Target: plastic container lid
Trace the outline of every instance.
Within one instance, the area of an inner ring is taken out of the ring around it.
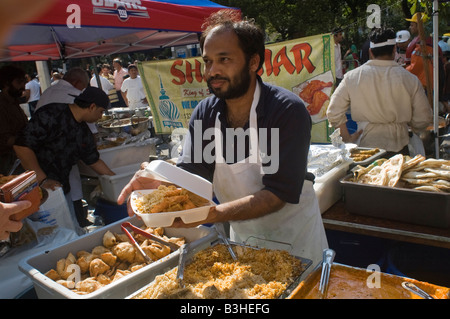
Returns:
[[[161,160],[154,160],[149,163],[145,169],[145,170],[149,177],[159,180],[175,184],[202,197],[211,201],[213,197],[213,190],[212,183],[205,179],[197,175],[188,172],[174,165]]]

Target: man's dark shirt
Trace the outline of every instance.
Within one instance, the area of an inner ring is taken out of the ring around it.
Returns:
[[[277,173],[264,175],[262,181],[265,190],[269,190],[282,200],[291,203],[298,203],[304,179],[313,180],[314,176],[307,172],[307,161],[311,136],[311,118],[304,105],[295,94],[285,89],[264,83],[258,77],[261,87],[261,95],[256,110],[257,116],[258,134],[261,128],[268,128],[267,140],[269,141],[266,153],[271,155],[271,128],[279,129],[279,167]],[[223,137],[223,155],[228,164],[226,133],[227,123],[225,102],[213,96],[201,101],[192,113],[189,126],[190,137],[192,145],[191,149],[192,163],[178,163],[179,166],[212,182],[215,168],[215,162],[211,163],[204,162],[196,164],[194,156],[195,142],[194,120],[202,120],[202,136],[206,129],[214,127],[217,113],[220,112],[221,129]],[[215,138],[203,140],[201,150],[203,151]],[[249,146],[247,137],[245,148],[245,156],[249,155]],[[235,142],[234,154],[239,154]],[[243,159],[235,157],[233,164]],[[248,122],[243,129],[248,130]]]
[[[97,149],[95,139],[88,126],[85,122],[78,123],[73,116],[68,104],[56,103],[52,103],[38,109],[25,128],[18,137],[15,144],[21,146],[26,146],[34,151],[40,166],[46,174],[49,179],[53,179],[58,181],[62,184],[65,193],[70,192],[69,177],[72,166],[81,160],[87,165],[93,164],[99,160],[99,153]]]

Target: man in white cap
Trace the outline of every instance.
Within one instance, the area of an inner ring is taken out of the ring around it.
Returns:
[[[391,29],[380,28],[372,31],[370,35],[370,49],[371,59],[363,65],[345,74],[343,80],[332,96],[327,112],[327,116],[330,123],[334,128],[339,128],[344,142],[357,144],[362,147],[378,147],[387,151],[386,158],[399,153],[409,156],[409,128],[415,133],[419,133],[427,128],[432,123],[432,112],[421,83],[417,77],[400,66],[394,61],[396,42],[396,33]],[[358,124],[358,131],[350,135],[346,127],[346,111],[351,110],[352,119]]]
[[[409,31],[405,30],[402,30],[397,32],[396,37],[396,42],[397,48],[396,53],[395,60],[399,65],[404,66],[406,65],[405,58],[406,60],[406,50],[410,41],[411,41],[411,35]]]

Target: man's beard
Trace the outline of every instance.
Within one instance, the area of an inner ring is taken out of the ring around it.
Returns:
[[[239,74],[234,77],[232,82],[228,77],[222,77],[218,76],[209,78],[207,82],[209,90],[217,97],[221,99],[233,99],[238,98],[244,95],[248,90],[250,86],[250,80],[251,80],[249,72],[249,65],[250,64],[246,63]],[[224,80],[228,81],[229,85],[228,90],[224,91],[214,89],[210,84],[211,80]]]

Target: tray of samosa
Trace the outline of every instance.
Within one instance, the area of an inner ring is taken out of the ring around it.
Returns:
[[[157,275],[163,273],[177,264],[180,250],[175,248],[187,243],[209,243],[218,236],[210,228],[203,226],[192,228],[153,228],[145,226],[136,216],[132,218],[127,218],[99,229],[91,233],[82,236],[70,242],[23,259],[19,264],[19,269],[32,280],[38,298],[79,299],[92,299],[123,298],[140,288]],[[124,223],[138,228],[143,231],[132,231],[124,232],[122,227]],[[152,234],[144,237],[143,232]],[[128,237],[133,236],[134,242]],[[163,242],[171,243],[165,246]],[[146,254],[146,258],[140,251]]]
[[[340,180],[343,190],[343,196],[346,210],[351,213],[400,221],[415,224],[443,228],[450,228],[450,160],[427,158],[420,155],[413,157],[398,154],[388,159],[380,158],[366,167],[358,165],[352,169],[352,173]]]
[[[178,266],[163,274],[158,276],[150,283],[128,297],[130,299],[267,299],[286,298],[299,283],[302,275],[311,264],[311,260],[291,255],[287,250],[281,250],[255,247],[244,244],[230,242],[237,258],[235,261],[226,246],[221,241],[215,241],[211,246],[189,255],[188,259],[185,265],[182,283],[177,278]]]

